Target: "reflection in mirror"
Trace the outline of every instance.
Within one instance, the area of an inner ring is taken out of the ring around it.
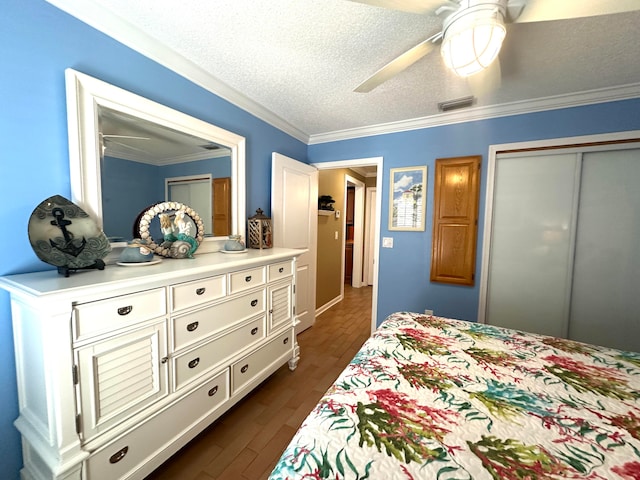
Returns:
[[[245,235],[245,138],[238,135],[73,70],[66,71],[72,198],[95,218],[107,236],[116,240],[133,238],[137,215],[151,205],[167,201],[176,201],[192,207],[205,222],[205,238],[197,253],[204,253],[219,250],[221,242],[231,234]]]
[[[126,239],[135,234],[134,221],[138,213],[152,205],[166,201],[176,201],[192,207],[203,218],[206,236],[226,236],[230,234],[231,218],[230,203],[231,151],[224,146],[121,113],[101,106],[98,110],[99,134],[102,155],[101,176],[103,230],[110,239]],[[213,211],[219,212],[214,219]],[[216,192],[221,188],[223,192]]]

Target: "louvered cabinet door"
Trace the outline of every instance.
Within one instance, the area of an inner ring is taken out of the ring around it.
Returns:
[[[293,319],[292,298],[292,285],[289,281],[288,283],[281,283],[274,285],[270,285],[268,290],[269,304],[269,331],[272,332],[286,325],[291,327]]]
[[[122,335],[91,344],[76,350],[80,406],[80,434],[85,442],[147,407],[168,394],[167,385],[167,363],[165,358],[167,353],[166,328],[165,318],[158,322]]]

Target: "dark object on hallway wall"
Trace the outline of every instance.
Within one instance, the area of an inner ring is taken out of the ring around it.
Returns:
[[[334,211],[333,203],[335,203],[335,200],[329,195],[321,195],[318,200],[318,208],[319,210],[323,210]]]

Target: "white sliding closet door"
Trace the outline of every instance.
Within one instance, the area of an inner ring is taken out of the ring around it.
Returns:
[[[574,276],[569,327],[569,338],[581,341],[640,352],[640,187],[640,149],[587,153],[583,155],[582,180],[575,252]]]
[[[526,154],[512,154],[496,157],[492,227],[485,316],[486,323],[561,337],[566,337],[570,295],[573,232],[579,170],[578,155],[574,153],[548,154],[530,152]]]

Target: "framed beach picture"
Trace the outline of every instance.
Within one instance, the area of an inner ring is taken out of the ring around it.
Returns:
[[[388,230],[407,231],[425,231],[425,225],[426,191],[427,166],[417,166],[415,167],[394,168],[390,169],[390,179],[391,185],[390,189],[389,224]]]

